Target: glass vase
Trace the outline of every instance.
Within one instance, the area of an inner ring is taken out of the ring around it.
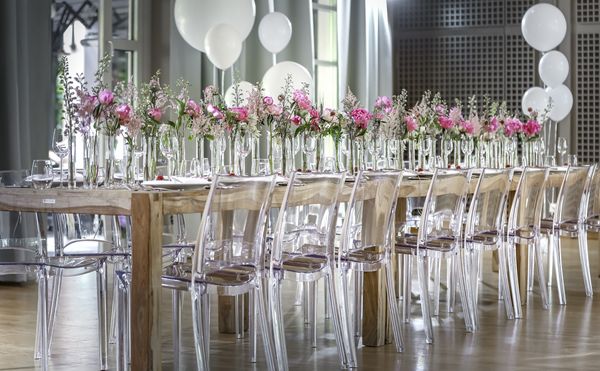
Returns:
[[[97,188],[99,184],[99,172],[100,168],[99,157],[99,136],[94,132],[89,132],[84,135],[84,146],[83,150],[84,162],[84,187],[89,188]]]
[[[175,167],[174,165],[173,175],[178,176],[186,176],[186,167],[185,144],[185,133],[182,129],[181,132],[176,133],[178,140],[178,147],[175,153],[174,161]]]
[[[148,136],[144,138],[143,149],[144,154],[143,155],[143,177],[145,181],[154,180],[156,175],[157,157],[158,156],[156,138],[152,136]]]
[[[115,183],[115,161],[116,139],[116,135],[106,135],[105,138],[106,147],[105,160],[105,186],[109,188],[114,187]]]
[[[124,157],[125,167],[123,177],[124,183],[130,186],[135,185],[135,148],[134,144],[130,142],[126,142],[124,146]]]
[[[224,135],[219,135],[214,138],[214,140],[210,141],[210,152],[212,168],[211,170],[212,174],[218,174],[222,172],[224,165],[224,157],[225,153],[226,141]]]
[[[68,143],[69,147],[68,158],[68,188],[72,189],[76,188],[76,145],[75,134],[74,130],[68,130]],[[62,164],[61,166],[61,173],[62,171]],[[61,174],[61,180],[63,175]],[[62,188],[62,182],[61,185]]]

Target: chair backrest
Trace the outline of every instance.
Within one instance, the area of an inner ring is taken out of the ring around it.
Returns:
[[[390,242],[392,227],[395,220],[395,213],[400,183],[402,179],[402,173],[395,171],[376,172],[372,171],[360,171],[357,176],[347,206],[342,229],[339,259],[343,259],[356,250],[361,250],[367,248],[373,248],[381,253],[391,246]]]
[[[465,229],[465,238],[469,239],[479,234],[496,234],[500,235],[503,229],[506,202],[513,174],[513,169],[492,169],[484,168],[482,171],[477,182],[476,188],[472,198],[468,213]]]
[[[540,226],[545,185],[548,177],[549,169],[545,168],[525,167],[522,172],[515,193],[508,220],[508,233],[513,234],[519,231],[526,232],[531,238],[534,233],[538,233]],[[523,238],[527,235],[522,234]]]
[[[463,170],[445,169],[437,168],[434,172],[427,194],[420,223],[418,235],[418,245],[432,239],[447,238],[458,238],[461,234],[462,228],[463,214],[466,201],[466,196],[469,189],[472,170]]]
[[[260,268],[264,265],[263,248],[266,216],[270,206],[275,176],[253,177],[241,177],[222,175],[216,175],[211,185],[199,228],[193,260],[194,264],[193,271],[201,277],[206,274],[230,266],[244,266]]]
[[[554,223],[558,224],[566,222],[579,222],[580,214],[581,201],[587,184],[593,168],[589,166],[568,166],[561,185],[558,197],[557,208],[554,217]]]
[[[581,204],[581,217],[584,221],[589,218],[600,218],[600,169],[598,164],[592,164],[589,173],[588,182],[585,188]]]
[[[344,185],[345,173],[293,173],[290,177],[275,225],[273,245],[271,253],[271,268],[279,268],[287,257],[302,255],[315,255],[333,259],[333,251],[335,236],[335,228],[337,220],[338,198]]]

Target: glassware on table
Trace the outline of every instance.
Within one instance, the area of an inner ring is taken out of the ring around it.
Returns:
[[[557,147],[556,149],[560,156],[559,158],[559,162],[561,165],[564,164],[565,158],[565,154],[567,153],[568,147],[566,138],[560,136],[557,140]]]
[[[38,189],[47,189],[51,187],[53,180],[53,175],[52,162],[48,160],[33,160],[32,164],[31,177],[33,188]]]
[[[328,173],[336,172],[336,159],[333,157],[324,157],[322,162],[322,166],[320,170],[321,172]]]
[[[504,144],[506,153],[508,156],[507,161],[506,159],[505,165],[508,167],[516,165],[517,164],[513,164],[514,156],[514,154],[516,150],[516,143],[514,139],[512,138],[506,138]]]
[[[211,174],[211,168],[209,158],[202,158],[201,165],[201,173],[202,177],[209,177]]]
[[[452,140],[448,139],[449,138],[445,138],[443,139],[443,143],[442,150],[444,155],[443,160],[443,164],[441,165],[445,168],[449,167],[449,157],[452,151],[454,146]],[[457,165],[456,163],[455,166]]]
[[[235,145],[236,153],[238,157],[238,170],[237,174],[241,176],[245,175],[245,159],[248,155],[252,147],[252,136],[246,132],[246,134],[238,133],[235,139]]]
[[[201,161],[197,158],[193,158],[193,159],[185,161],[185,176],[188,177],[200,177],[202,173],[201,168]]]
[[[269,160],[267,159],[253,159],[253,174],[251,175],[258,176],[262,176],[269,175],[270,169]]]
[[[541,139],[538,141],[537,153],[537,157],[538,161],[537,164],[539,165],[543,165],[543,161],[545,154],[546,151],[546,147],[545,142],[543,138],[539,138]]]
[[[543,165],[546,167],[551,167],[556,166],[555,156],[551,155],[547,155],[545,156],[544,157],[544,161]]]
[[[60,187],[63,188],[63,166],[64,158],[68,155],[69,151],[69,143],[68,136],[64,133],[63,129],[55,128],[53,132],[52,147],[53,151],[60,159]]]
[[[161,135],[159,139],[159,146],[162,154],[166,157],[168,162],[167,165],[167,174],[169,178],[173,175],[173,170],[172,161],[179,148],[179,141],[176,135],[170,132],[166,132]]]
[[[314,166],[313,157],[315,153],[317,145],[318,138],[314,135],[310,133],[304,133],[303,138],[303,152],[306,157],[306,163],[303,170],[310,171],[314,170]]]
[[[576,154],[569,154],[567,158],[567,165],[576,166],[578,165],[578,161],[577,156]]]
[[[235,172],[235,167],[236,166],[227,164],[228,165],[223,165],[222,169],[224,170],[220,173],[223,175],[236,175]]]
[[[464,162],[465,160],[465,167],[467,168],[471,167],[471,153],[473,152],[474,148],[474,143],[472,138],[466,138],[468,139],[463,139],[461,143],[461,149],[465,157]]]

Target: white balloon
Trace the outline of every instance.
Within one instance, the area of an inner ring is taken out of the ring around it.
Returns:
[[[529,8],[523,17],[521,24],[522,33],[527,43],[534,48],[542,52],[550,50],[559,45],[565,37],[567,27],[566,20],[562,12],[556,7],[550,4],[544,3],[540,3]]]
[[[561,121],[568,115],[571,110],[573,103],[573,98],[572,94],[570,90],[567,86],[563,85],[558,86],[553,88],[547,88],[546,91],[549,95],[552,101],[552,108],[549,114],[549,118],[557,122]]]
[[[234,28],[227,24],[218,24],[210,29],[206,35],[204,44],[208,58],[219,69],[224,70],[232,66],[239,57],[242,49],[242,40],[240,35]]]
[[[298,89],[302,88],[302,84],[305,83],[310,84],[312,92],[313,80],[311,74],[305,67],[295,62],[285,61],[276,64],[267,70],[267,71],[263,77],[262,83],[265,93],[265,95],[273,97],[275,99],[279,94],[283,93],[283,89],[285,85],[285,81],[288,75],[292,76],[293,85],[294,89]]]
[[[562,84],[568,76],[569,68],[569,63],[565,55],[559,51],[553,50],[543,55],[539,63],[539,73],[542,80],[549,87],[553,88]]]
[[[237,84],[238,93],[240,97],[240,101],[239,105],[246,105],[248,101],[248,97],[254,88],[254,85],[249,82],[245,81],[239,81]],[[232,107],[236,105],[235,102],[235,85],[231,85],[226,91],[224,97],[225,102],[228,107]]]
[[[218,1],[210,0],[176,0],[174,7],[174,17],[177,29],[185,41],[196,49],[205,52],[204,43],[206,35],[210,29],[216,25],[223,23],[229,24],[235,28],[241,36],[242,41],[246,39],[253,27],[256,13],[256,8],[254,0],[222,0]]]
[[[522,110],[524,114],[528,114],[532,113],[529,110],[530,108],[538,113],[542,112],[548,105],[549,101],[549,96],[545,90],[539,87],[532,87],[525,92],[522,98]]]
[[[277,53],[284,49],[288,44],[292,35],[292,26],[290,20],[283,14],[279,12],[273,12],[264,16],[260,22],[258,32],[259,38],[262,45],[271,53]]]

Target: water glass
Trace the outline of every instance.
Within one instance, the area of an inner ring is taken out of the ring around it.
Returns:
[[[577,156],[576,154],[569,154],[567,158],[567,164],[572,166],[576,166],[578,165],[578,161]]]
[[[48,160],[33,160],[32,167],[31,176],[33,187],[36,189],[47,189],[51,187],[53,179],[53,175],[52,162]]]
[[[560,161],[562,165],[564,162],[564,157],[567,152],[568,147],[566,138],[560,136],[557,140],[557,151],[560,155]]]
[[[545,156],[544,157],[544,166],[549,167],[557,166],[556,165],[555,156],[549,155]]]
[[[269,175],[269,163],[268,159],[253,159],[253,175],[264,176]]]
[[[330,173],[335,172],[336,168],[335,163],[337,162],[336,161],[334,157],[324,157],[321,163],[321,172],[328,173]]]

